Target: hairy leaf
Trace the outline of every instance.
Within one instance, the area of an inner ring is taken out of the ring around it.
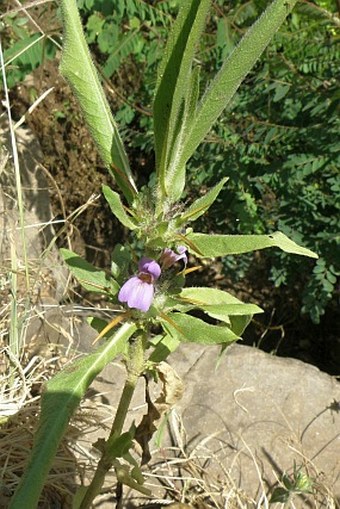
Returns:
[[[157,343],[154,350],[149,357],[149,361],[157,363],[164,361],[168,356],[178,348],[180,342],[177,338],[172,335],[165,334],[167,335],[161,337],[161,339]]]
[[[105,164],[112,173],[129,203],[131,203],[137,191],[132,175],[126,153],[115,122],[112,115],[109,105],[105,96],[96,70],[90,55],[83,31],[77,7],[76,0],[61,0],[60,4],[63,18],[64,38],[62,57],[60,67],[61,74],[68,80],[78,100],[88,126]]]
[[[192,304],[192,307],[197,307],[203,310],[210,316],[218,320],[220,320],[230,324],[230,316],[234,316],[251,315],[261,313],[264,311],[254,304],[247,304],[242,302],[238,299],[227,292],[218,289],[201,287],[189,287],[183,289],[178,298],[181,301]]]
[[[317,254],[310,250],[300,246],[291,240],[281,232],[274,232],[273,234],[265,235],[212,235],[197,233],[189,233],[183,238],[183,242],[187,242],[188,247],[195,252],[198,256],[205,257],[216,257],[234,254],[239,254],[271,247],[277,247],[288,253],[296,254],[306,256],[313,258],[318,258]]]
[[[47,475],[52,465],[60,441],[65,433],[70,419],[79,405],[81,399],[92,382],[105,366],[124,350],[125,345],[136,329],[136,325],[131,323],[125,323],[116,333],[113,338],[101,347],[94,353],[80,359],[58,374],[47,383],[41,402],[41,413],[39,425],[29,462],[18,488],[10,504],[10,509],[34,508],[38,506],[39,497]]]
[[[118,292],[119,286],[117,282],[112,278],[108,279],[105,272],[97,268],[70,250],[63,248],[60,251],[70,271],[82,286],[88,291],[100,293],[107,293],[114,294]]]
[[[222,178],[221,182],[208,191],[205,195],[198,199],[191,205],[188,208],[181,216],[178,222],[180,225],[188,221],[194,221],[206,212],[216,199],[221,190],[226,182],[227,182],[228,178]]]
[[[252,68],[272,38],[294,6],[297,0],[274,0],[262,15],[249,30],[229,56],[201,99],[195,118],[188,129],[184,143],[183,151],[178,163],[178,167],[183,167],[210,129],[232,98],[245,77]]]
[[[180,10],[169,36],[163,59],[160,65],[157,91],[154,102],[154,127],[157,173],[163,194],[169,197],[172,201],[176,201],[181,196],[185,181],[185,168],[178,164],[179,157],[182,151],[182,146],[187,124],[190,120],[188,114],[192,115],[193,105],[193,95],[197,96],[198,76],[191,77],[192,69],[192,63],[197,44],[199,40],[211,2],[211,0],[182,0]]]
[[[217,344],[230,343],[240,338],[227,327],[223,326],[216,326],[208,324],[202,320],[182,313],[173,313],[168,315],[168,319],[161,318],[163,329],[168,333],[183,342],[190,342],[202,344]]]
[[[132,218],[128,216],[125,210],[120,197],[118,193],[115,192],[109,187],[105,185],[102,188],[104,196],[110,207],[112,212],[116,217],[123,225],[131,230],[138,228],[136,224]]]
[[[241,336],[249,324],[252,318],[253,314],[249,315],[230,315],[230,327],[235,334]]]

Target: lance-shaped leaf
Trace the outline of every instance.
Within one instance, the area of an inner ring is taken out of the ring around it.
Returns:
[[[297,244],[281,232],[277,232],[267,235],[219,235],[195,233],[191,232],[181,238],[184,243],[187,243],[188,247],[200,257],[215,257],[245,253],[272,247],[277,247],[285,252],[300,255],[307,256],[313,258],[318,258],[318,255],[312,251]]]
[[[229,56],[201,99],[194,119],[188,127],[182,154],[178,162],[178,167],[183,167],[210,129],[232,98],[245,77],[252,68],[272,38],[294,6],[297,0],[274,0],[249,30]]]
[[[63,39],[63,49],[60,67],[61,74],[68,80],[78,100],[87,124],[104,163],[112,173],[129,203],[131,203],[137,191],[132,175],[126,153],[115,122],[103,90],[95,67],[91,58],[82,27],[77,6],[76,0],[61,0],[60,4],[62,13],[64,32]]]
[[[119,194],[113,191],[109,186],[103,185],[102,189],[104,196],[110,207],[112,212],[116,217],[123,225],[131,230],[138,228],[136,222],[130,217],[128,215],[125,210]]]
[[[158,363],[163,361],[167,359],[167,357],[177,349],[180,343],[179,339],[173,335],[164,334],[166,335],[159,337],[154,350],[151,354],[148,360],[152,362]]]
[[[200,68],[201,67],[197,66],[193,68],[191,75],[191,81],[189,85],[189,91],[187,101],[187,112],[186,112],[189,122],[195,117],[196,113],[197,105],[199,97],[199,90]]]
[[[210,5],[212,0],[182,0],[180,10],[169,36],[162,61],[160,65],[157,91],[154,102],[154,126],[156,157],[156,170],[163,194],[167,196],[173,201],[177,200],[183,191],[185,180],[185,168],[177,164],[181,153],[187,124],[195,109],[198,91],[198,74],[196,70],[192,76],[192,63],[197,45],[199,41]]]
[[[252,314],[250,315],[230,315],[230,327],[235,334],[241,336],[251,321],[253,316]]]
[[[126,343],[136,330],[136,325],[131,323],[125,323],[111,339],[94,353],[86,356],[75,362],[59,373],[47,383],[41,402],[41,412],[39,424],[29,462],[18,488],[10,504],[10,509],[37,508],[39,497],[47,475],[52,465],[59,443],[66,431],[70,419],[79,405],[81,399],[96,376],[102,371],[105,366],[124,350]]]
[[[218,320],[231,324],[230,317],[234,316],[251,315],[261,313],[264,311],[255,304],[248,304],[244,303],[229,293],[215,288],[199,287],[188,287],[183,289],[177,298],[185,303],[189,303],[203,310],[210,316]]]
[[[119,284],[112,278],[108,279],[105,272],[97,268],[70,250],[63,248],[60,251],[70,271],[82,286],[88,291],[100,293],[109,293],[112,295],[116,294],[119,290]]]
[[[221,190],[228,179],[229,178],[223,178],[218,184],[208,191],[205,195],[198,199],[193,203],[183,212],[178,221],[179,226],[189,221],[194,221],[206,212],[216,199]]]
[[[128,276],[129,268],[131,260],[131,252],[127,247],[117,243],[113,251],[112,256],[111,271],[114,277],[118,280],[121,285]]]
[[[168,333],[183,342],[190,342],[202,344],[218,344],[229,343],[241,339],[226,326],[217,326],[208,324],[202,320],[186,314],[180,313],[172,313],[168,315],[166,320],[165,317],[160,317],[163,329]]]

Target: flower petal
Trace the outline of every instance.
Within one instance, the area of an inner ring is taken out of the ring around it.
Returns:
[[[184,246],[178,246],[177,251],[179,253],[179,257],[178,257],[177,261],[181,259],[183,259],[185,265],[185,267],[188,261],[188,258],[186,252],[187,252],[187,248]]]
[[[152,304],[154,293],[154,289],[153,285],[139,280],[139,284],[134,287],[134,291],[131,294],[127,302],[128,306],[131,308],[139,309],[140,311],[147,312]]]
[[[133,276],[127,280],[121,288],[118,294],[118,300],[123,303],[125,303],[129,301],[130,297],[134,293],[140,282],[140,280],[137,276]]]
[[[171,249],[169,248],[165,248],[162,253],[160,260],[163,269],[165,269],[169,268],[174,265],[174,264],[180,260],[183,260],[184,264],[185,267],[187,263],[187,257],[186,252],[187,250],[185,246],[178,246],[177,251],[177,253]]]
[[[128,307],[137,309],[144,312],[148,311],[152,303],[154,294],[154,288],[152,284],[143,281],[137,276],[133,276],[124,283],[119,292],[118,296],[118,300],[123,303],[127,303]]]
[[[180,245],[182,246],[178,246],[177,248],[177,252],[182,255],[187,251],[187,250],[186,246]]]
[[[149,274],[156,280],[158,279],[161,273],[161,269],[159,264],[154,260],[146,257],[143,257],[139,262],[139,271],[142,272]]]

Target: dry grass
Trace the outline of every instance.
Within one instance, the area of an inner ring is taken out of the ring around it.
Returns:
[[[37,427],[40,395],[34,396],[53,369],[56,359],[51,359],[48,363],[42,359],[34,358],[25,366],[23,360],[15,359],[8,348],[1,351],[2,359],[6,362],[2,364],[3,369],[1,377],[1,393],[0,412],[1,416],[0,439],[0,463],[3,467],[1,474],[2,497],[0,507],[6,507],[5,502],[15,490],[23,474],[29,453],[32,447],[34,433]],[[53,469],[50,474],[42,498],[42,504],[46,506],[48,500],[55,498],[62,500],[70,499],[73,486],[71,480],[75,476],[74,459],[65,442],[59,450]]]
[[[257,472],[260,489],[257,495],[246,493],[239,487],[234,475],[232,462],[221,461],[221,453],[225,446],[217,434],[199,438],[195,446],[187,442],[186,432],[180,415],[173,411],[169,422],[172,445],[154,450],[149,470],[145,471],[146,485],[152,491],[154,498],[147,501],[130,492],[129,497],[133,508],[142,506],[148,509],[158,509],[169,504],[189,504],[182,506],[198,509],[302,509],[339,509],[340,505],[324,480],[322,475],[308,458],[301,458],[301,471],[311,483],[310,494],[292,494],[287,503],[270,503],[270,499],[273,492],[266,487],[261,478],[260,467],[250,449],[248,451],[253,460],[253,469]],[[278,478],[276,487],[284,487],[282,479]],[[216,443],[220,445],[216,450]],[[289,477],[293,479],[292,472]]]
[[[257,505],[255,500],[239,488],[231,472],[232,466],[226,466],[221,460],[213,444],[217,437],[212,435],[201,438],[193,448],[186,441],[186,435],[181,418],[177,413],[173,411],[171,419],[171,434],[173,442],[173,446],[161,449],[161,457],[158,451],[158,461],[153,463],[150,473],[146,473],[147,483],[155,489],[157,485],[161,484],[164,491],[164,497],[177,502],[190,504],[193,508],[202,509],[240,509],[265,507],[265,505]],[[265,493],[264,500],[267,501]]]
[[[27,361],[25,354],[20,360],[15,358],[8,348],[3,348],[0,352],[1,366],[0,385],[1,389],[0,398],[0,454],[1,476],[0,507],[5,509],[11,496],[14,492],[25,470],[25,466],[31,450],[36,429],[38,425],[41,389],[45,381],[61,368],[60,355],[46,359],[36,356]],[[91,435],[94,431],[103,430],[104,435],[107,431],[106,423],[112,415],[112,410],[88,399],[83,401],[66,434],[61,443],[54,461],[53,467],[49,473],[41,498],[40,507],[48,508],[56,507],[55,502],[59,501],[62,508],[72,508],[72,499],[77,488],[84,482],[85,474],[92,475],[97,459],[92,450]]]

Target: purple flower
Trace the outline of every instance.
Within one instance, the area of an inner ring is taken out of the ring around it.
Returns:
[[[160,258],[160,263],[162,267],[162,269],[166,269],[171,267],[172,266],[177,262],[182,259],[185,267],[187,263],[187,257],[186,253],[187,249],[185,246],[178,246],[177,251],[177,253],[169,248],[165,248]]]
[[[159,277],[161,273],[160,265],[154,260],[144,257],[139,262],[138,267],[139,271],[138,274],[128,279],[121,288],[118,295],[118,300],[123,303],[127,303],[128,307],[137,309],[144,312],[148,311],[152,303],[154,295],[154,283]]]

